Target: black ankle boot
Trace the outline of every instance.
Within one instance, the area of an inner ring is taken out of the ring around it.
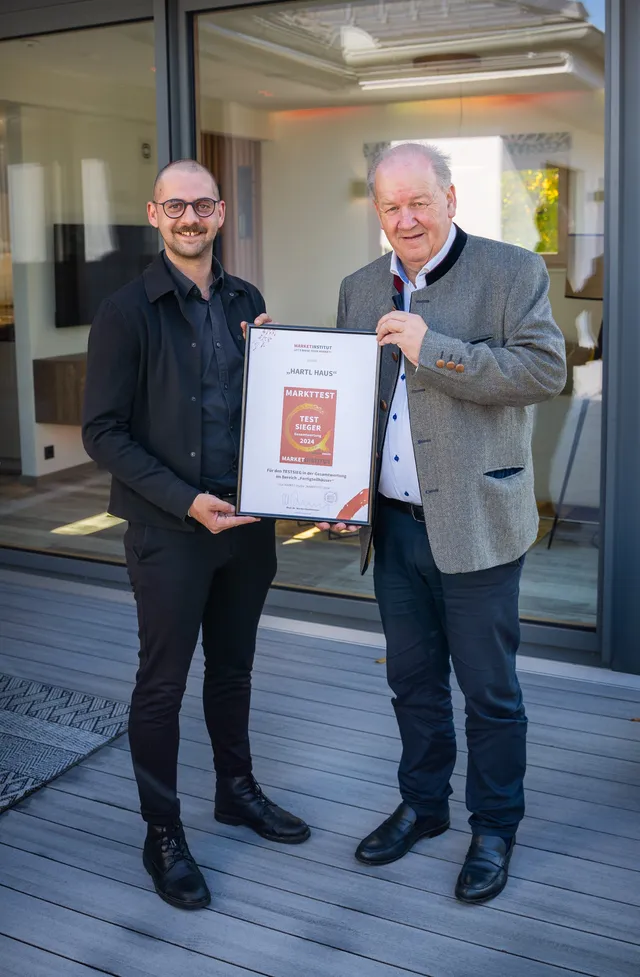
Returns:
[[[277,842],[293,844],[304,842],[310,835],[310,829],[302,820],[282,809],[266,797],[252,775],[235,777],[217,777],[214,816],[219,822],[232,825],[246,825],[266,839]]]
[[[165,826],[149,825],[143,851],[143,864],[153,880],[156,891],[160,897],[172,906],[185,909],[197,909],[206,907],[210,903],[211,897],[205,881],[188,848],[181,823],[179,821],[171,825]]]

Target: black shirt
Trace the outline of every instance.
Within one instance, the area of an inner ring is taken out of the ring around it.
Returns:
[[[232,493],[236,490],[239,448],[244,358],[242,348],[242,335],[233,336],[228,326],[220,294],[224,286],[224,272],[217,259],[213,259],[213,280],[208,300],[204,299],[198,286],[174,265],[163,252],[167,267],[177,287],[177,296],[182,311],[197,334],[202,347],[201,368],[202,451],[201,475],[202,487],[216,494]]]
[[[142,274],[103,302],[96,315],[89,337],[82,435],[85,449],[98,465],[113,475],[109,511],[125,520],[193,533],[195,524],[184,517],[202,486],[202,349],[197,334],[181,307],[185,305],[163,256],[160,252]],[[245,350],[240,327],[242,321],[252,321],[265,310],[264,300],[256,286],[225,271],[220,295],[228,330],[240,350]]]

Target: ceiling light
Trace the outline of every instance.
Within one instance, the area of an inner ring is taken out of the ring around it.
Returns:
[[[341,35],[341,44],[344,54],[347,56],[352,53],[372,51],[377,49],[380,46],[378,41],[363,29],[351,25],[341,27],[340,31]]]
[[[551,67],[514,69],[498,71],[480,71],[451,74],[441,74],[437,75],[372,79],[359,81],[360,88],[364,91],[377,91],[391,89],[439,86],[487,81],[495,81],[519,78],[527,78],[560,74],[566,74],[571,72],[571,66],[566,64]]]

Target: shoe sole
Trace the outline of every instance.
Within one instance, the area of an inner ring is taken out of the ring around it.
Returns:
[[[249,828],[264,839],[278,843],[295,845],[304,843],[311,836],[311,830],[307,827],[305,832],[299,835],[284,838],[280,836],[276,836],[260,830],[245,820],[231,816],[221,815],[214,812],[214,819],[220,823],[232,826],[245,826]]]
[[[398,860],[408,854],[416,843],[423,838],[435,838],[447,831],[450,826],[450,820],[445,823],[435,828],[421,833],[415,837],[410,846],[399,854],[382,859],[375,859],[363,858],[356,853],[355,857],[358,862],[364,865],[371,866],[380,866],[390,864]]]
[[[143,854],[143,864],[153,883],[157,895],[165,902],[175,908],[187,910],[197,910],[205,908],[210,905],[211,901],[210,893],[207,899],[192,903],[185,903],[175,899],[160,890],[153,873],[147,862],[146,858]]]

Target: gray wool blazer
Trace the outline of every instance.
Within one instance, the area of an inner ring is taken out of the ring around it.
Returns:
[[[517,560],[535,541],[538,528],[532,457],[533,405],[559,395],[566,381],[565,343],[553,318],[548,297],[549,277],[541,256],[515,246],[466,234],[459,229],[451,254],[430,274],[427,287],[411,294],[411,309],[428,324],[417,369],[407,361],[406,375],[413,444],[428,536],[437,568],[448,574],[477,571]],[[395,290],[388,253],[343,280],[340,290],[337,328],[374,331],[381,316],[392,311]],[[381,459],[389,413],[400,365],[395,346],[386,345],[382,353],[377,458]],[[372,529],[363,529],[361,571],[365,573],[371,556]],[[515,468],[521,471],[503,479],[486,473]],[[437,366],[441,360],[463,365],[464,372]]]

